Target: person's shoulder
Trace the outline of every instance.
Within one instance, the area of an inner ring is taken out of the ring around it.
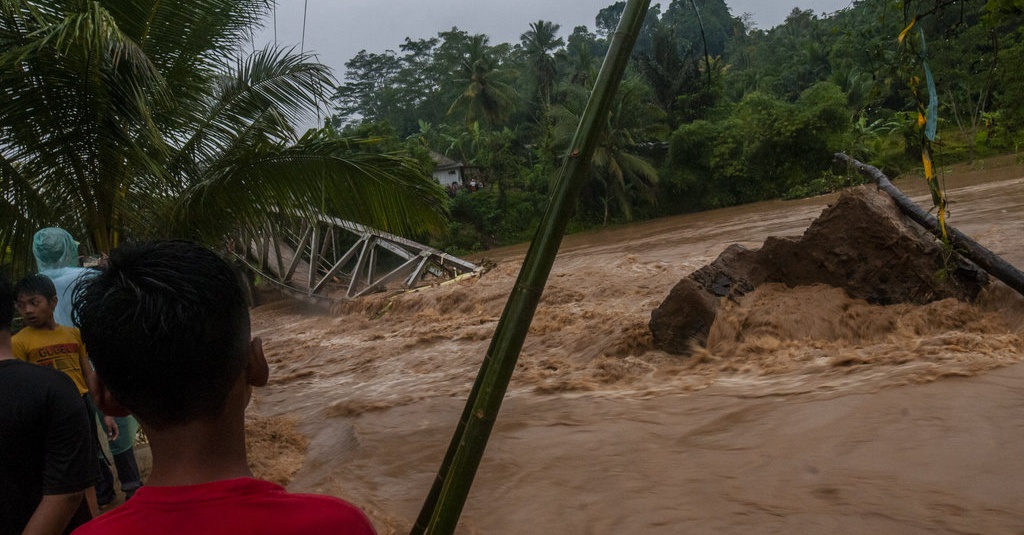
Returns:
[[[145,526],[148,533],[160,535],[187,532],[197,535],[228,532],[221,528],[231,525],[239,533],[285,535],[376,535],[372,523],[360,509],[342,499],[321,495],[290,493],[278,484],[252,478],[239,478],[195,485],[171,487],[144,486],[125,504],[101,516],[75,531],[73,535],[115,535],[141,532]],[[159,527],[152,526],[154,520]]]
[[[29,326],[25,326],[12,336],[12,343],[28,344],[37,343],[47,343],[54,342],[58,339],[62,339],[71,337],[80,338],[77,328],[64,326],[59,324],[53,329],[41,329]]]
[[[0,366],[1,384],[11,383],[12,387],[21,392],[31,392],[35,395],[72,399],[77,401],[79,399],[78,390],[74,383],[67,374],[52,368],[29,363],[21,360],[13,359],[3,361]]]
[[[40,273],[55,282],[72,279],[94,276],[99,273],[98,270],[82,267],[57,267],[40,271]]]
[[[354,505],[340,498],[326,495],[284,492],[291,509],[307,522],[306,527],[310,533],[316,533],[317,528],[332,527],[337,530],[339,526],[348,529],[344,530],[333,531],[334,533],[357,534],[375,534],[371,523],[363,511]]]
[[[211,517],[208,506],[190,510],[180,506],[174,506],[133,503],[138,496],[133,496],[132,500],[92,520],[75,530],[71,535],[125,535],[146,532],[158,535],[167,535],[187,532],[196,535],[239,532],[261,535],[377,535],[373,525],[360,510],[349,504],[317,496],[312,499],[301,499],[305,507],[283,507],[258,501],[241,510],[229,504],[218,503],[216,515]],[[304,496],[289,495],[300,499]],[[244,512],[244,517],[237,516]]]
[[[40,374],[36,368],[49,369],[44,367],[32,364],[19,359],[5,359],[0,361],[0,377],[18,377],[12,381],[24,381],[21,377],[32,377],[34,376],[45,377],[47,374]]]
[[[11,359],[0,362],[0,371],[6,375],[17,375],[21,382],[36,384],[46,382],[52,382],[61,383],[68,377],[64,373],[46,366],[42,366],[17,359]]]
[[[357,507],[343,499],[328,495],[297,493],[289,492],[278,485],[260,481],[269,491],[263,495],[268,510],[274,509],[276,518],[289,518],[289,528],[295,530],[290,532],[315,535],[328,533],[340,535],[374,535],[375,531],[368,517]]]
[[[15,333],[12,337],[12,342],[17,342],[27,340],[37,336],[39,330],[33,327],[29,326],[24,326]]]
[[[130,520],[131,514],[128,505],[131,502],[126,502],[125,504],[94,518],[83,524],[73,531],[71,535],[109,535],[121,533],[130,533],[135,532]],[[127,523],[124,517],[129,517]]]
[[[77,343],[81,343],[81,335],[80,330],[76,327],[74,327],[57,324],[57,325],[54,331],[54,335],[64,340],[71,340]]]
[[[58,324],[54,330],[64,335],[68,335],[79,336],[80,330],[76,327],[69,326]]]

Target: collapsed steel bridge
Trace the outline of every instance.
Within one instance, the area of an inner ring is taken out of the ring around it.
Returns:
[[[308,297],[332,299],[353,299],[390,289],[420,287],[482,272],[480,266],[410,240],[356,223],[327,216],[318,216],[314,219],[282,216],[262,228],[240,233],[232,248],[235,255],[263,278],[292,293]]]

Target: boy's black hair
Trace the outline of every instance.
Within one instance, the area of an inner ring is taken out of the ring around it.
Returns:
[[[27,275],[15,285],[14,294],[16,298],[21,296],[38,295],[42,296],[48,300],[56,297],[56,289],[54,284],[51,279],[44,275],[40,274]]]
[[[15,295],[13,286],[9,280],[6,273],[0,271],[0,330],[10,331],[14,314],[14,307]]]
[[[245,371],[250,333],[249,315],[245,297],[236,274],[228,263],[215,253],[195,243],[183,241],[158,241],[123,246],[111,252],[108,265],[100,274],[81,283],[74,293],[73,315],[98,375],[117,400],[144,423],[155,428],[167,428],[219,415],[236,380]]]

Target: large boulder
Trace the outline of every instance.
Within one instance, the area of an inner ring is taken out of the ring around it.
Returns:
[[[688,353],[694,344],[704,344],[716,316],[718,305],[718,297],[707,291],[697,282],[688,278],[682,280],[673,287],[670,293],[661,306],[653,311],[650,323],[654,345],[671,353],[678,354]]]
[[[687,354],[694,343],[703,343],[716,313],[718,299],[745,295],[764,282],[782,283],[790,287],[824,284],[843,289],[852,297],[883,305],[898,303],[922,304],[947,298],[971,302],[988,282],[987,274],[943,245],[901,213],[890,197],[874,188],[863,186],[845,192],[812,223],[801,237],[769,237],[760,249],[754,250],[732,244],[713,262],[699,269],[678,283],[660,307],[653,312],[650,326],[655,346],[670,353]]]

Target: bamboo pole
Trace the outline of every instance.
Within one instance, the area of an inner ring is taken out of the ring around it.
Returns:
[[[589,166],[601,129],[605,125],[609,111],[649,5],[649,0],[628,0],[571,146],[553,187],[552,195],[501,317],[441,467],[413,528],[412,535],[449,535],[453,533],[466,500],[535,311],[580,191],[586,179]]]
[[[893,198],[899,208],[909,217],[938,238],[942,239],[944,229],[949,242],[957,252],[1012,288],[1024,296],[1024,273],[991,251],[953,227],[941,224],[940,221],[917,205],[898,189],[881,170],[852,158],[843,153],[836,153],[835,158],[871,178],[879,188]]]

